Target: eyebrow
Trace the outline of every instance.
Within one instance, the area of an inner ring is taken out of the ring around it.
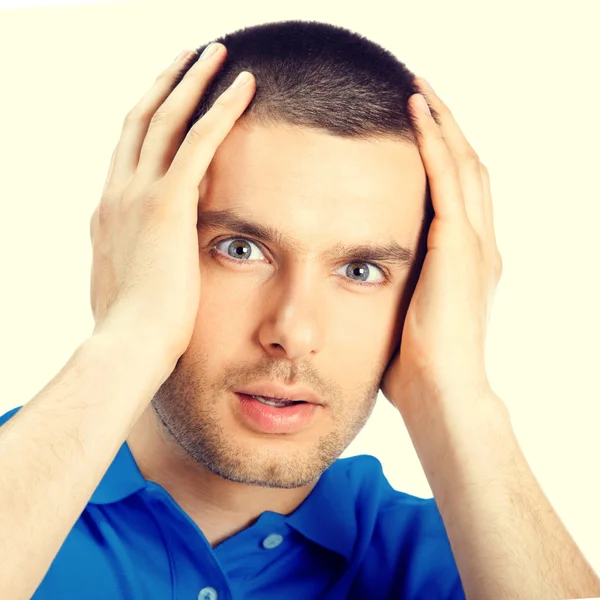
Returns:
[[[223,229],[245,235],[251,236],[265,242],[279,246],[291,254],[303,249],[302,245],[275,229],[243,218],[232,209],[215,211],[198,211],[198,231],[213,229]],[[392,266],[406,267],[411,265],[414,259],[414,253],[410,248],[391,239],[382,244],[336,244],[321,255],[324,260],[336,261],[349,258],[354,261],[387,263]]]

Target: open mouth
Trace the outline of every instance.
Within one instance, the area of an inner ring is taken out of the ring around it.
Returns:
[[[289,401],[280,399],[265,397],[251,395],[252,398],[264,404],[280,408],[297,404],[307,403],[304,401]]]
[[[319,406],[315,403],[303,400],[291,400],[253,395],[236,392],[239,402],[236,411],[242,422],[249,428],[262,433],[283,434],[293,434],[309,427],[313,421],[317,418]]]

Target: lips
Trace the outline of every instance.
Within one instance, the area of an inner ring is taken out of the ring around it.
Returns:
[[[251,396],[240,392],[236,392],[239,402],[234,410],[240,420],[247,428],[259,433],[280,434],[289,434],[298,433],[311,425],[321,412],[317,404],[306,402],[299,402],[280,407],[273,406],[257,400]]]

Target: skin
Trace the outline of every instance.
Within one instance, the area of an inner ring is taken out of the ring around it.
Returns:
[[[405,300],[415,271],[408,265],[361,263],[355,266],[370,268],[366,278],[374,287],[359,286],[350,255],[332,262],[319,255],[336,244],[380,244],[391,239],[415,251],[422,237],[426,176],[417,147],[401,141],[381,138],[368,141],[335,137],[319,131],[282,124],[263,125],[239,120],[221,145],[200,185],[198,232],[202,291],[192,339],[188,348],[126,439],[144,477],[162,485],[197,523],[213,546],[254,522],[265,509],[289,515],[309,494],[321,474],[336,460],[363,428],[375,405],[381,379],[398,343]],[[311,426],[295,434],[266,434],[250,429],[237,416],[238,401],[233,391],[258,380],[287,381],[312,388],[324,402]],[[245,219],[275,228],[292,241],[292,255],[285,248],[226,229],[202,228],[203,211],[232,210]],[[253,243],[242,246],[251,253],[247,259],[226,258],[228,246],[242,238]]]

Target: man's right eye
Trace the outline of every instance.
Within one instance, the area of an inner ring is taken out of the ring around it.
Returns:
[[[220,241],[213,247],[214,251],[219,253],[219,255],[237,262],[249,262],[249,257],[253,257],[256,253],[257,250],[264,260],[265,258],[256,243],[250,241],[244,238],[232,237]],[[255,252],[252,247],[256,248]]]

